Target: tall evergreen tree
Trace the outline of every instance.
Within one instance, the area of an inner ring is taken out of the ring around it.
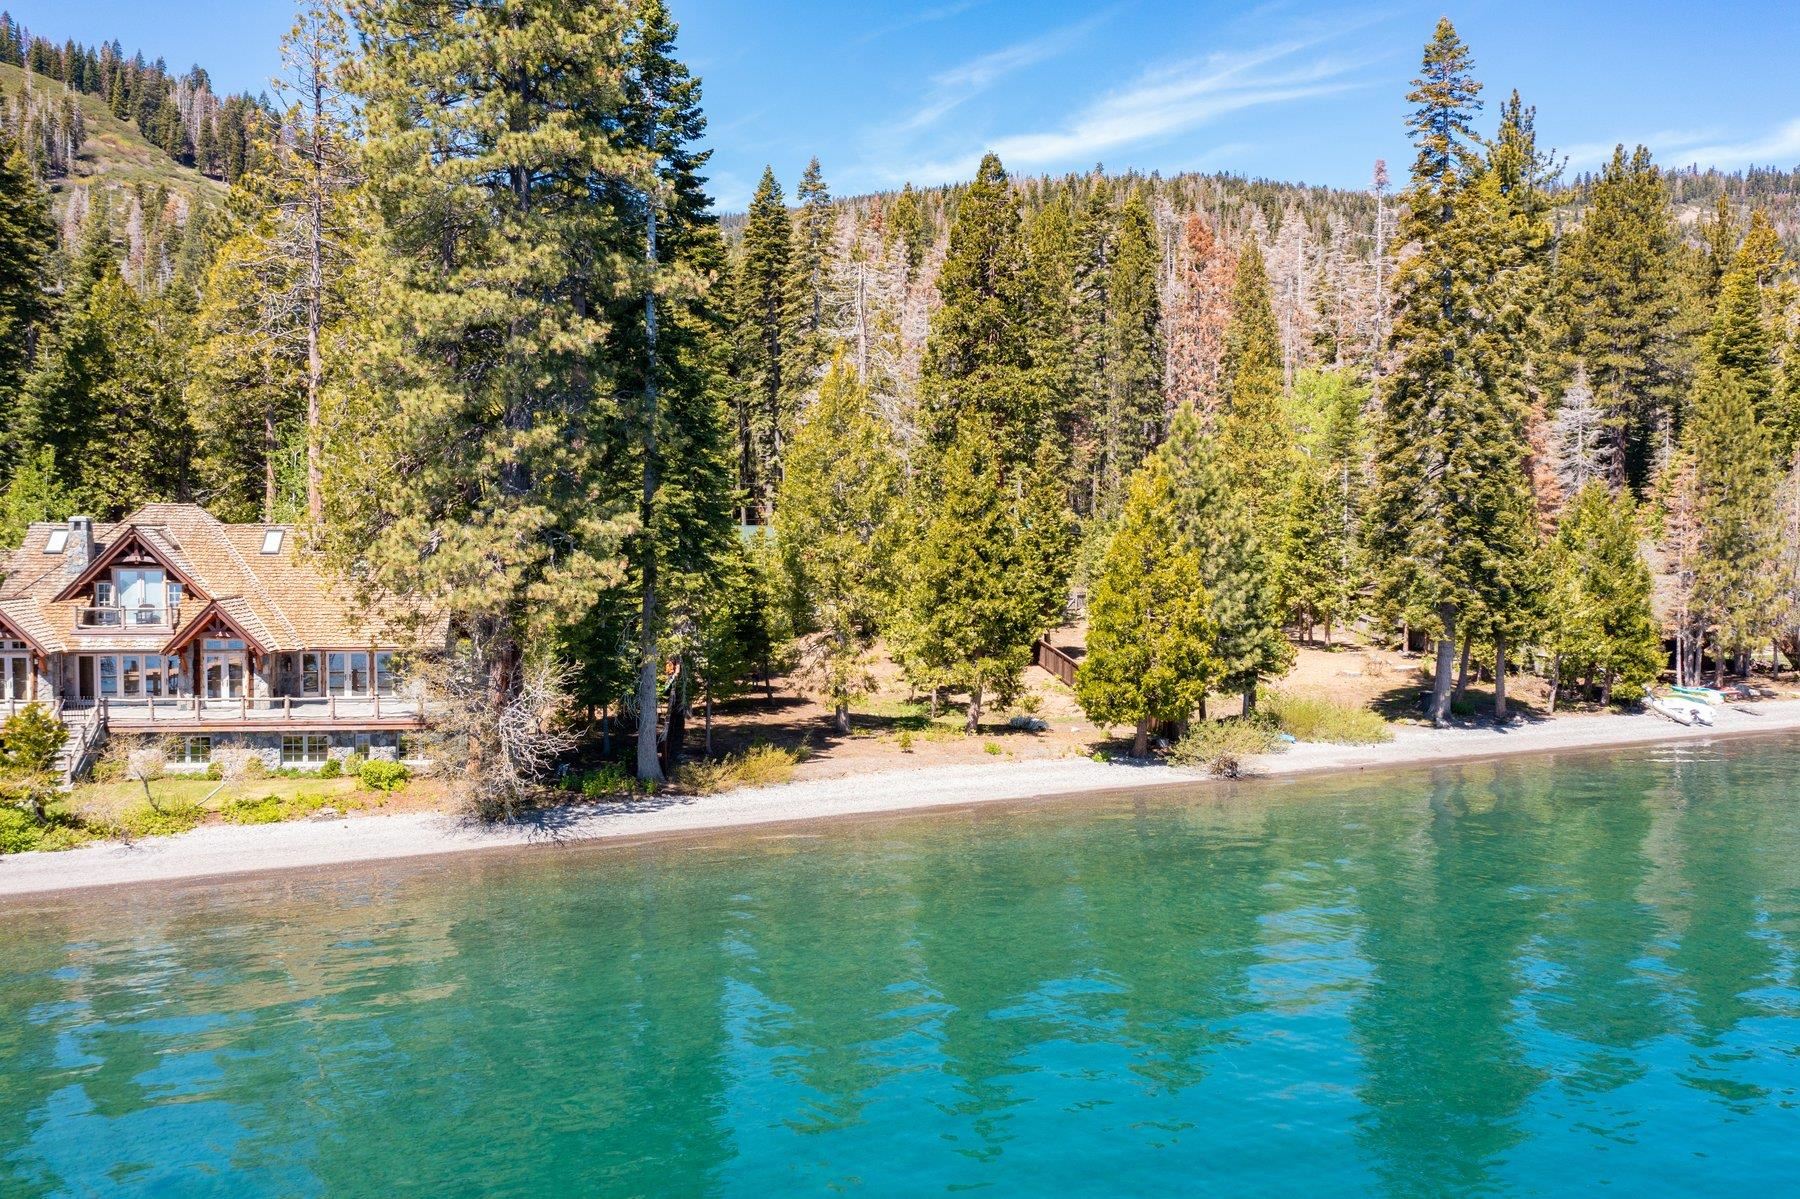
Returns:
[[[836,216],[818,158],[811,158],[797,188],[798,207],[793,218],[793,281],[790,292],[795,308],[788,376],[797,392],[809,392],[829,360],[831,335],[838,322],[834,234]]]
[[[1518,334],[1505,317],[1507,294],[1501,268],[1514,254],[1502,173],[1487,168],[1471,126],[1481,86],[1471,77],[1469,53],[1448,20],[1440,20],[1409,99],[1416,106],[1408,122],[1418,149],[1409,186],[1405,237],[1418,247],[1398,274],[1394,340],[1402,356],[1385,399],[1379,433],[1368,540],[1387,608],[1435,629],[1438,649],[1429,715],[1440,726],[1449,720],[1458,641],[1472,637],[1484,618],[1491,624],[1515,614],[1526,580],[1513,575],[1528,553],[1534,519],[1526,488],[1525,408],[1501,376],[1519,354],[1506,343]]]
[[[870,409],[867,394],[840,355],[824,378],[818,398],[789,445],[787,469],[777,509],[778,529],[797,577],[791,583],[804,600],[808,621],[805,663],[816,688],[833,706],[838,732],[850,733],[850,700],[869,689],[868,651],[879,629],[882,613],[895,597],[893,569],[901,475],[884,429]]]
[[[607,484],[607,425],[620,415],[612,365],[605,356],[607,304],[616,296],[640,294],[656,266],[640,266],[615,207],[603,200],[621,178],[648,184],[645,147],[617,145],[629,13],[615,6],[584,2],[530,9],[475,7],[449,21],[427,0],[375,0],[357,11],[366,54],[358,82],[369,131],[368,158],[381,217],[388,279],[371,336],[381,366],[363,436],[381,442],[340,489],[339,546],[369,587],[412,595],[449,619],[456,667],[469,682],[464,777],[473,801],[490,811],[505,811],[526,781],[509,730],[526,692],[528,657],[551,648],[555,627],[582,614],[595,590],[620,579],[622,542],[639,505]]]
[[[1163,437],[1164,414],[1160,284],[1162,257],[1156,229],[1142,190],[1133,190],[1119,214],[1107,288],[1108,308],[1106,315],[1107,362],[1104,478],[1111,497],[1107,506],[1122,501],[1124,484]]]
[[[165,301],[141,299],[112,263],[107,263],[92,283],[80,278],[68,294],[72,306],[44,350],[27,386],[21,407],[23,441],[34,452],[42,446],[54,451],[70,503],[101,519],[112,519],[147,501],[187,499],[193,439],[183,398],[187,336],[184,320]]]
[[[1131,480],[1130,491],[1089,596],[1089,628],[1085,657],[1076,679],[1077,697],[1087,715],[1101,726],[1122,723],[1134,725],[1134,755],[1147,755],[1149,735],[1154,722],[1186,720],[1200,705],[1219,668],[1207,596],[1197,582],[1204,568],[1199,551],[1179,533],[1175,486],[1162,459],[1152,458]]]
[[[19,146],[0,130],[0,431],[0,479],[6,478],[29,449],[18,439],[23,423],[18,403],[20,391],[33,363],[42,331],[50,314],[47,293],[49,257],[57,245],[48,202]]]
[[[1283,399],[1283,359],[1278,325],[1273,309],[1272,294],[1262,255],[1252,241],[1240,253],[1232,287],[1230,317],[1226,327],[1223,373],[1227,399],[1219,427],[1224,456],[1265,554],[1278,555],[1286,519],[1286,500],[1295,467],[1294,438]]]
[[[1018,204],[998,157],[988,154],[961,198],[950,233],[948,254],[937,284],[943,302],[932,320],[921,380],[921,425],[930,445],[942,451],[956,436],[968,417],[991,431],[1008,467],[1028,462],[1044,429],[1050,404],[1033,370],[1030,353],[1029,278],[1025,269]]]
[[[912,565],[907,587],[906,653],[929,684],[968,692],[966,731],[976,733],[985,704],[995,696],[1003,700],[1013,695],[1042,625],[1042,592],[1025,568],[1020,514],[1007,487],[1000,438],[980,414],[964,414],[936,467],[936,498],[930,501],[918,539],[908,552]]]
[[[1678,236],[1661,174],[1641,145],[1629,157],[1621,145],[1604,168],[1577,231],[1568,238],[1560,268],[1568,290],[1571,351],[1583,361],[1605,417],[1609,477],[1643,491],[1659,458],[1666,454],[1677,432],[1677,402],[1684,386],[1686,350],[1678,287]]]
[[[1609,703],[1616,697],[1637,698],[1656,677],[1662,666],[1661,630],[1652,606],[1653,578],[1640,552],[1636,505],[1628,491],[1613,492],[1603,481],[1586,483],[1566,507],[1551,549],[1557,577],[1548,611],[1546,647],[1552,655],[1552,707],[1565,679],[1582,678],[1599,687],[1599,702]]]
[[[1189,404],[1176,412],[1169,436],[1157,454],[1166,464],[1175,494],[1176,522],[1181,535],[1200,557],[1199,584],[1209,598],[1216,635],[1214,653],[1220,662],[1215,684],[1221,689],[1244,696],[1246,708],[1253,708],[1258,683],[1284,675],[1295,654],[1283,632],[1281,599],[1266,547],[1259,537],[1242,488],[1226,456],[1221,438],[1208,431],[1200,414]]]
[[[771,168],[766,167],[747,212],[735,298],[744,344],[742,348],[744,396],[739,400],[739,487],[756,498],[767,513],[779,484],[783,442],[791,416],[789,409],[790,384],[786,372],[791,353],[794,314],[792,230],[782,192]]]

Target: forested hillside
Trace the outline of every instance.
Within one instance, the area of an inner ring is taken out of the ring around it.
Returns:
[[[447,25],[412,0],[371,0],[349,17],[308,4],[286,42],[284,87],[270,103],[213,100],[202,74],[15,38],[39,77],[69,80],[64,95],[10,93],[0,195],[0,531],[79,508],[108,519],[150,499],[193,499],[226,519],[299,521],[325,559],[371,599],[448,615],[451,651],[433,667],[473,796],[502,811],[565,746],[549,716],[574,710],[623,715],[636,731],[634,771],[657,781],[681,760],[687,719],[786,663],[847,722],[879,652],[935,703],[962,702],[973,733],[986,707],[1014,696],[1035,640],[1085,602],[1090,636],[1078,694],[1095,722],[1137,728],[1197,718],[1210,694],[1255,698],[1317,634],[1434,644],[1429,719],[1448,721],[1472,678],[1486,673],[1502,717],[1509,670],[1544,674],[1554,695],[1602,704],[1641,696],[1674,647],[1677,678],[1716,678],[1800,658],[1800,382],[1793,174],[1664,171],[1646,148],[1622,146],[1600,172],[1566,180],[1519,95],[1483,92],[1469,47],[1440,22],[1407,99],[1413,162],[1372,166],[1368,189],[1330,190],[1221,176],[1016,178],[991,154],[967,184],[835,200],[820,162],[772,167],[745,213],[721,221],[706,192],[705,117],[661,0],[507,10],[478,3]],[[198,221],[150,179],[53,216],[51,191],[82,195],[82,158],[56,154],[98,99],[168,157],[231,184],[213,219]]]

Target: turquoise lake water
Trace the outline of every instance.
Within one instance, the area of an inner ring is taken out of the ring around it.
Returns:
[[[1467,765],[1440,770],[1035,803],[635,847],[566,848],[16,902],[0,910],[0,1195],[214,1196],[1405,1195],[1780,1195],[1800,1188],[1800,740]]]

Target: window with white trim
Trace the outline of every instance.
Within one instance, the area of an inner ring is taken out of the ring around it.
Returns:
[[[182,739],[175,756],[178,763],[186,765],[206,765],[211,762],[212,752],[212,738],[208,736],[189,736]]]
[[[290,734],[282,736],[281,763],[284,767],[322,766],[329,756],[329,737],[324,734]]]

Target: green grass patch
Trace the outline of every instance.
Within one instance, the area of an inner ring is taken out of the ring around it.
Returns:
[[[166,836],[186,832],[198,826],[209,813],[209,809],[196,802],[178,802],[165,804],[140,803],[125,810],[117,820],[118,826],[125,835],[132,837]]]
[[[1387,721],[1369,708],[1318,695],[1290,693],[1273,693],[1262,703],[1263,711],[1275,721],[1277,727],[1299,741],[1355,745],[1377,744],[1392,740],[1393,732]]]

